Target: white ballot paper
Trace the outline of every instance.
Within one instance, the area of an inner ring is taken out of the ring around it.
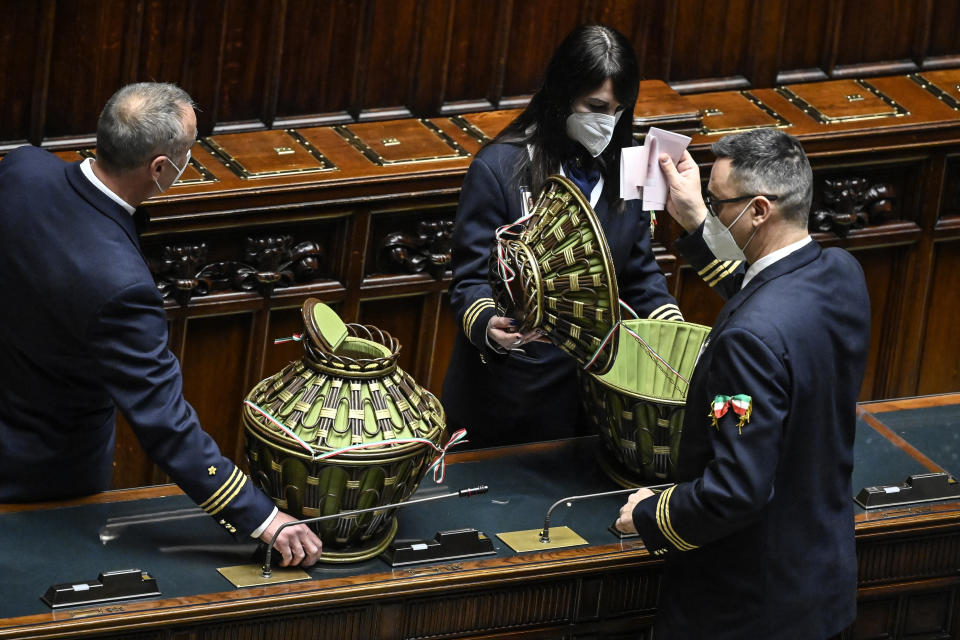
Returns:
[[[651,126],[646,136],[643,146],[623,148],[621,152],[620,183],[620,194],[623,199],[628,200],[643,199],[643,211],[663,210],[668,192],[668,185],[659,164],[659,154],[667,153],[674,163],[678,163],[691,138],[687,136],[664,130]]]

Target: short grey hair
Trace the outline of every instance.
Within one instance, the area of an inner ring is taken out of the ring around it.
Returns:
[[[752,130],[724,137],[712,145],[712,150],[718,158],[729,158],[731,162],[730,180],[741,190],[742,195],[764,194],[778,196],[776,202],[785,220],[806,228],[813,195],[813,177],[809,161],[799,141],[781,130],[768,128]]]
[[[146,165],[154,158],[160,155],[176,158],[183,157],[194,142],[193,133],[185,130],[183,122],[183,111],[185,107],[194,108],[194,102],[184,90],[174,84],[145,82],[123,86],[108,100],[101,113],[97,128],[97,158],[109,169],[119,172],[127,171]]]

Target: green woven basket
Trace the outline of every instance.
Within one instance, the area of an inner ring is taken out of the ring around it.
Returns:
[[[540,328],[549,340],[571,355],[583,366],[595,359],[590,369],[601,374],[613,363],[617,336],[613,338],[597,353],[610,330],[620,319],[618,291],[612,258],[598,218],[577,187],[563,176],[549,176],[527,220],[499,235],[490,259],[489,278],[499,314],[517,319],[520,332]]]
[[[418,487],[444,436],[444,412],[438,400],[395,364],[401,347],[396,339],[376,327],[342,323],[328,308],[313,299],[304,303],[304,357],[256,385],[248,395],[242,412],[251,476],[282,510],[302,519],[406,501]],[[322,562],[336,563],[362,561],[378,555],[389,545],[397,530],[395,507],[379,511],[321,521],[312,525],[323,540]]]
[[[691,323],[644,319],[625,320],[619,329],[620,337],[616,358],[609,371],[601,375],[581,373],[582,397],[587,415],[598,431],[602,445],[599,462],[609,476],[625,487],[672,480],[684,416],[688,384],[704,341],[709,333],[709,327]],[[642,344],[631,332],[643,339]]]

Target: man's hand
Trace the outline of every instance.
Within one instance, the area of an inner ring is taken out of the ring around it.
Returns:
[[[634,493],[629,495],[627,502],[620,510],[619,516],[614,525],[617,530],[626,534],[633,534],[637,533],[632,516],[633,511],[636,505],[641,501],[655,495],[653,492],[645,488],[640,488]]]
[[[282,531],[275,542],[274,549],[280,553],[282,557],[281,566],[298,566],[309,567],[316,563],[320,557],[323,543],[307,525],[300,524],[287,527]],[[269,544],[281,525],[297,519],[279,510],[275,517],[258,539]]]
[[[536,341],[549,342],[541,333],[536,330],[520,333],[516,330],[515,321],[510,318],[498,316],[492,316],[488,322],[487,329],[487,334],[490,339],[506,350],[514,349],[529,342]]]
[[[669,191],[666,207],[671,216],[689,233],[693,233],[702,223],[708,213],[702,196],[699,167],[688,151],[684,151],[683,155],[679,163],[675,167],[668,154],[660,154],[659,161],[669,186]]]

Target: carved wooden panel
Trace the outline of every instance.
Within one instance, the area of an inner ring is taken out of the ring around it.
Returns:
[[[295,285],[343,279],[342,267],[345,251],[346,218],[335,219],[296,224],[216,230],[163,238],[149,236],[143,240],[143,249],[162,295],[185,306],[192,298],[212,295],[222,292],[254,292],[263,297],[269,297],[277,290]]]
[[[455,210],[449,206],[417,208],[407,212],[388,212],[375,214],[371,221],[371,229],[365,271],[367,276],[382,274],[427,274],[437,279],[450,275],[451,243]]]
[[[195,629],[191,635],[194,640],[235,640],[239,638],[283,638],[287,640],[366,640],[375,637],[377,617],[372,613],[374,608],[368,606],[297,615],[286,615],[252,621],[242,621],[205,626]]]
[[[405,603],[403,638],[419,638],[442,637],[457,629],[465,630],[478,635],[481,631],[491,635],[499,629],[516,628],[521,621],[530,626],[569,621],[576,585],[573,580],[540,583],[512,588],[448,597],[426,598]]]
[[[939,536],[927,536],[913,540],[892,540],[881,542],[863,542],[858,545],[858,583],[863,586],[916,579],[953,576],[956,572],[955,568],[960,565],[960,534],[952,533]]]
[[[916,182],[916,167],[880,171],[873,170],[868,173],[861,170],[852,170],[840,173],[819,171],[815,181],[814,200],[810,214],[809,225],[811,232],[831,232],[845,238],[851,230],[869,226],[873,227],[889,222],[912,218],[915,211],[909,198],[909,192],[904,193],[904,186]]]
[[[659,573],[633,571],[604,578],[603,590],[600,602],[600,617],[602,618],[645,611],[651,611],[655,608],[659,593]]]

